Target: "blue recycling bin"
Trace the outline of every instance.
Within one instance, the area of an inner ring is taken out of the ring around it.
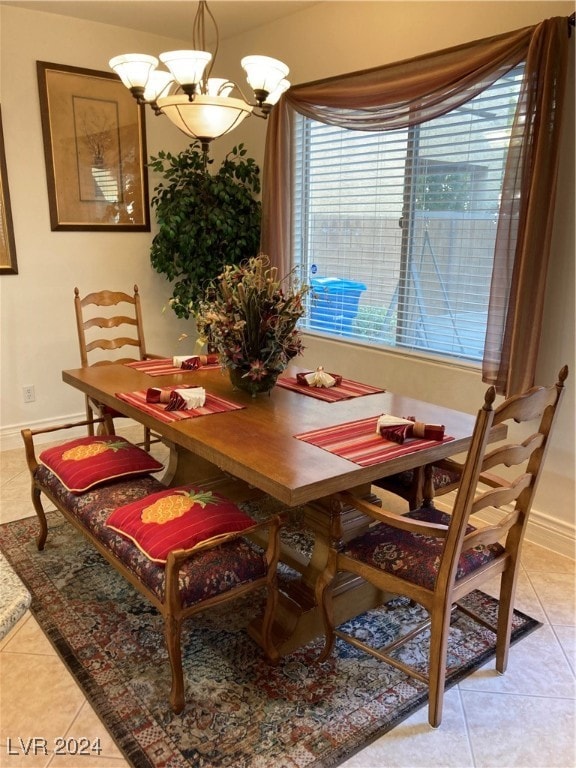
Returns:
[[[357,315],[360,296],[362,292],[366,290],[366,285],[360,282],[332,277],[313,277],[310,282],[312,288],[310,322],[310,329],[329,332],[341,335],[352,335],[352,324]]]

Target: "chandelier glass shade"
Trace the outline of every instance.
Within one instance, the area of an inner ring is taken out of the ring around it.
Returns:
[[[273,106],[290,84],[286,79],[289,69],[284,63],[271,57],[254,55],[244,57],[241,62],[253,93],[253,101],[247,100],[238,85],[231,80],[210,77],[218,48],[218,28],[206,2],[199,2],[194,23],[193,50],[180,50],[161,53],[158,58],[147,54],[130,53],[116,56],[108,63],[140,104],[149,104],[157,114],[165,114],[176,127],[189,136],[200,140],[206,152],[211,141],[231,131],[250,115],[266,118]],[[214,54],[205,49],[205,14],[212,20],[216,39]],[[167,69],[157,69],[161,62]],[[238,95],[231,95],[236,90]]]
[[[252,107],[242,100],[228,97],[211,96],[201,94],[196,96],[193,101],[183,100],[181,96],[168,96],[159,98],[157,102],[159,110],[169,118],[174,125],[186,134],[207,143],[231,131],[241,123],[252,111]]]

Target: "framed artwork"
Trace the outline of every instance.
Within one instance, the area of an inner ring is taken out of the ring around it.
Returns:
[[[3,135],[1,111],[0,112],[0,274],[18,274],[13,225],[9,193],[5,149]]]
[[[144,117],[144,112],[115,74],[37,61],[37,68],[51,225],[51,230],[102,231],[150,231]]]

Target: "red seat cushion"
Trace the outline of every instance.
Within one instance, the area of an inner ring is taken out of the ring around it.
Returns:
[[[187,485],[162,491],[114,510],[107,520],[107,526],[130,539],[147,556],[155,562],[165,563],[169,552],[176,549],[191,549],[205,541],[214,541],[229,533],[242,531],[254,525],[254,520],[239,509],[234,503],[217,493]]]
[[[43,451],[39,457],[39,461],[52,471],[66,488],[73,493],[82,493],[95,486],[114,479],[132,476],[138,476],[163,470],[163,465],[145,451],[123,438],[115,435],[103,435],[82,437]]]
[[[106,519],[114,509],[163,490],[162,484],[155,478],[149,475],[134,479],[119,480],[95,487],[84,494],[71,494],[47,467],[40,465],[35,473],[35,481],[76,517],[80,524],[94,536],[144,584],[153,591],[162,603],[165,599],[165,567],[144,555],[132,541],[106,526]],[[181,566],[179,574],[179,583],[182,607],[186,608],[223,593],[235,587],[265,577],[267,565],[264,551],[248,539],[240,538],[220,547],[199,551]]]
[[[350,541],[346,546],[343,553],[374,567],[431,590],[434,588],[443,546],[443,539],[403,531],[384,524],[377,524],[365,534]],[[504,550],[500,544],[474,547],[462,553],[458,564],[456,580],[461,578],[502,554]],[[433,523],[448,525],[450,521],[450,516],[433,507],[423,507],[407,514],[406,517]],[[469,526],[468,531],[474,530],[474,526]]]

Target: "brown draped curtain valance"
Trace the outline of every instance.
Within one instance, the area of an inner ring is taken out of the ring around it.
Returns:
[[[373,131],[395,130],[428,121],[466,103],[520,63],[526,64],[508,151],[496,241],[483,366],[483,381],[494,384],[500,393],[508,395],[532,386],[540,335],[555,197],[559,135],[567,69],[570,18],[555,17],[533,26],[377,68],[292,87],[284,95],[272,113],[268,129],[264,166],[262,249],[285,275],[291,270],[292,130],[295,111],[315,120],[355,130]]]

